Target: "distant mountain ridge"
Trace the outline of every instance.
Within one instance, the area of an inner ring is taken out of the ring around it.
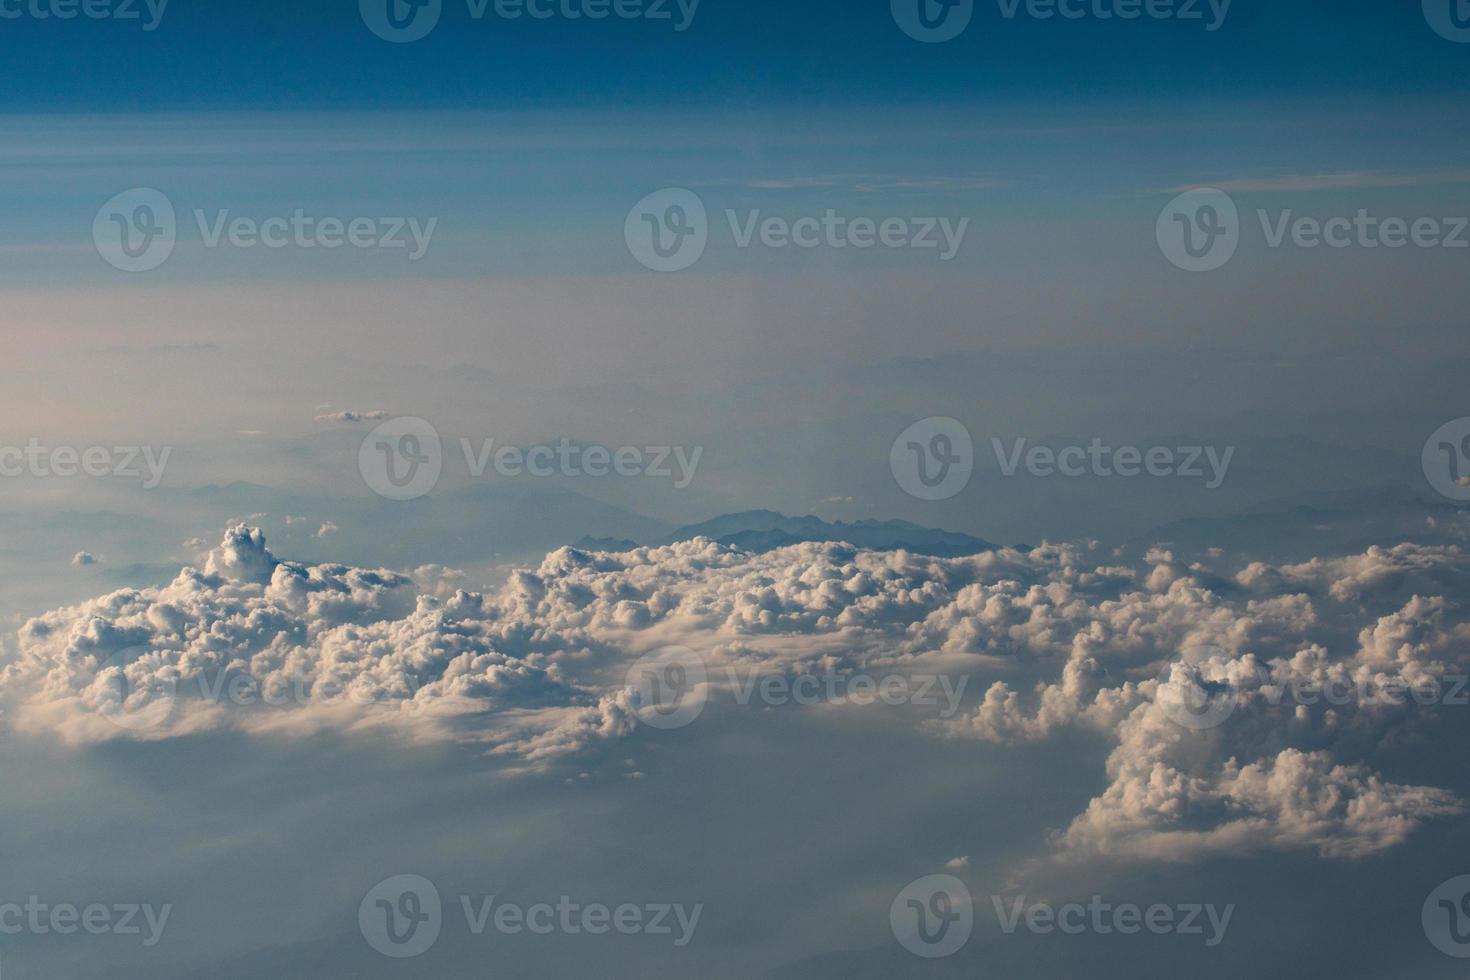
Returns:
[[[867,550],[903,550],[939,557],[955,557],[995,550],[996,544],[970,535],[926,527],[901,520],[880,521],[871,519],[854,522],[829,522],[811,515],[792,517],[770,510],[753,510],[723,515],[700,523],[683,526],[648,544],[662,545],[703,537],[728,545],[756,552],[764,552],[803,542],[845,542]],[[574,545],[587,550],[624,551],[640,545],[629,540],[587,537]]]
[[[1390,486],[1301,494],[1268,500],[1225,518],[1194,518],[1171,522],[1131,540],[1126,547],[1139,553],[1157,544],[1167,544],[1191,555],[1215,546],[1266,561],[1305,561],[1312,558],[1361,553],[1371,546],[1391,547],[1402,542],[1464,545],[1470,526],[1470,507],[1421,492]]]

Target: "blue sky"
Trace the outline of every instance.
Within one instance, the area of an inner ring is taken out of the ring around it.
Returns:
[[[1417,5],[1307,0],[1292,5],[1235,0],[1220,31],[1206,32],[1203,21],[1005,18],[997,1],[980,2],[969,30],[951,43],[920,45],[896,30],[886,3],[703,0],[688,30],[676,33],[671,22],[471,19],[464,0],[447,0],[440,28],[416,44],[387,45],[365,29],[354,2],[299,4],[278,0],[249,4],[172,0],[157,31],[144,32],[137,22],[8,20],[0,48],[9,66],[7,104],[16,111],[47,112],[424,107],[569,109],[593,106],[697,106],[724,110],[838,106],[932,105],[1066,107],[1148,100],[1184,104],[1225,95],[1242,99],[1391,95],[1410,99],[1465,91],[1465,51],[1429,31]]]

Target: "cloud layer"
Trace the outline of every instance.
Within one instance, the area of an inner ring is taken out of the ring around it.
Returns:
[[[201,563],[160,588],[124,590],[31,619],[20,629],[19,658],[0,674],[0,692],[15,728],[79,743],[118,738],[158,739],[229,727],[289,735],[322,727],[395,729],[413,738],[469,740],[522,766],[541,766],[629,735],[649,707],[626,673],[638,659],[677,644],[704,663],[714,697],[730,694],[735,670],[770,674],[935,673],[984,678],[979,697],[957,716],[914,719],[935,737],[1000,744],[1045,741],[1070,728],[1108,741],[1107,786],[1054,840],[1063,856],[1179,860],[1263,850],[1310,850],[1328,858],[1353,858],[1392,847],[1428,820],[1460,811],[1460,801],[1444,788],[1399,784],[1374,768],[1382,745],[1440,738],[1435,723],[1452,705],[1470,628],[1451,596],[1466,594],[1467,557],[1459,548],[1409,545],[1292,565],[1214,569],[1156,549],[1141,566],[1124,565],[1086,545],[1046,546],[947,559],[810,542],[756,555],[702,539],[614,554],[560,549],[489,595],[458,589],[454,573],[433,566],[408,573],[278,560],[259,530],[237,524]]]

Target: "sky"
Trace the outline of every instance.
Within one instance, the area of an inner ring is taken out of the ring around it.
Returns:
[[[1470,12],[1461,4],[1227,0],[485,0],[214,3],[196,0],[0,0],[0,356],[0,761],[17,777],[0,797],[0,973],[24,977],[757,977],[1255,974],[1289,957],[1304,976],[1457,977],[1470,948],[1463,679],[1470,671],[1466,263],[1470,255]],[[590,906],[624,923],[599,933],[580,914]],[[1168,923],[1126,931],[1154,907]],[[1384,685],[1428,693],[1384,701]]]

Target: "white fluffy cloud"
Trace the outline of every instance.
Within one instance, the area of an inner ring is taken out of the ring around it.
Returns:
[[[561,549],[490,594],[462,591],[443,568],[407,573],[279,561],[257,529],[234,526],[201,563],[160,588],[118,592],[32,619],[20,629],[20,656],[0,677],[14,725],[74,741],[170,737],[226,725],[291,733],[316,726],[398,726],[415,737],[467,739],[533,767],[629,734],[641,707],[623,672],[639,657],[671,643],[692,649],[710,666],[782,672],[923,671],[988,676],[991,686],[958,717],[924,722],[937,736],[997,743],[1041,740],[1072,727],[1111,741],[1107,787],[1056,838],[1064,854],[1180,860],[1261,849],[1310,849],[1333,859],[1373,853],[1401,841],[1424,821],[1458,811],[1459,800],[1443,789],[1399,784],[1373,770],[1373,751],[1387,736],[1414,737],[1443,706],[1368,702],[1359,693],[1389,684],[1433,684],[1460,670],[1470,630],[1450,596],[1464,594],[1470,560],[1458,549],[1408,545],[1292,566],[1250,565],[1230,575],[1156,549],[1141,567],[1107,563],[1087,546],[1046,546],[947,559],[809,543],[755,555],[701,539],[614,555]],[[1178,705],[1224,689],[1234,712],[1219,726],[1195,731],[1176,721]],[[1328,685],[1359,694],[1310,705],[1282,692]],[[1169,661],[1190,648],[1207,652],[1171,669]]]
[[[1075,624],[1058,679],[1039,682],[1028,695],[998,681],[971,715],[935,726],[945,735],[998,742],[1041,739],[1066,726],[1086,726],[1117,741],[1107,762],[1110,784],[1058,839],[1071,852],[1179,860],[1264,849],[1313,849],[1328,857],[1358,857],[1397,844],[1425,820],[1460,812],[1460,800],[1442,789],[1394,784],[1344,756],[1365,755],[1391,735],[1423,729],[1438,710],[1462,710],[1460,685],[1470,627],[1446,598],[1418,594],[1421,588],[1465,594],[1467,557],[1456,549],[1403,546],[1282,568],[1251,564],[1230,583],[1198,569],[1171,569],[1172,556],[1159,553],[1141,588],[1089,606]],[[1181,724],[1181,711],[1214,703],[1225,709],[1217,724]],[[1038,598],[1030,607],[1050,614],[1058,603]]]

